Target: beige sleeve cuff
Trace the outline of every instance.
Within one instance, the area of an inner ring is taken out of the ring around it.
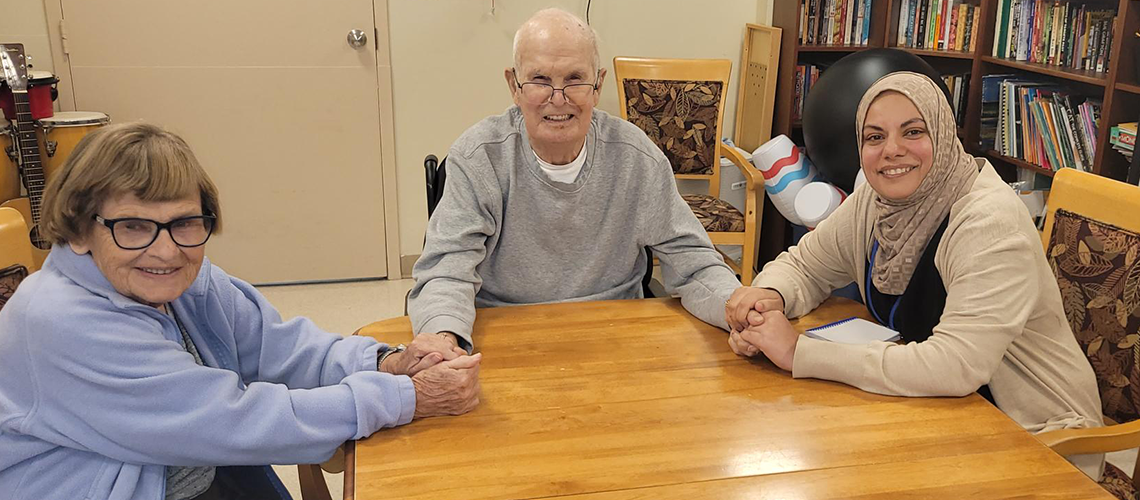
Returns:
[[[797,343],[793,358],[792,372],[793,378],[814,378],[835,381],[858,387],[864,376],[864,369],[868,346],[845,344],[816,339],[802,334]]]

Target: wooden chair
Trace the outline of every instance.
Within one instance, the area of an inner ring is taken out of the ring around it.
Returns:
[[[31,242],[28,237],[28,228],[22,215],[18,210],[11,208],[0,208],[0,307],[1,309],[14,292],[19,283],[30,272],[35,270]]]
[[[622,117],[638,126],[660,147],[670,161],[676,178],[680,180],[700,180],[709,182],[708,194],[692,194],[683,196],[715,245],[739,245],[743,247],[741,262],[737,264],[730,257],[725,259],[746,285],[754,278],[764,194],[762,175],[733,148],[722,148],[721,135],[724,110],[732,63],[727,60],[685,59],[658,59],[614,57],[614,65]],[[746,182],[745,214],[719,198],[721,157],[727,158],[740,169]]]
[[[1063,169],[1055,175],[1048,202],[1049,207],[1042,237],[1048,260],[1058,280],[1067,317],[1081,347],[1087,354],[1096,374],[1106,426],[1101,428],[1057,430],[1037,435],[1038,439],[1061,455],[1107,453],[1140,447],[1140,214],[1140,188],[1096,175],[1071,169]],[[1140,489],[1140,465],[1133,471],[1131,479],[1118,468],[1107,463],[1101,485],[1121,499],[1136,500]]]
[[[328,487],[323,475],[321,465],[313,464],[298,464],[298,478],[301,494],[303,500],[332,500]],[[338,448],[336,455],[325,464],[335,464],[340,465],[340,471],[333,470],[332,473],[343,471],[343,450]],[[339,459],[339,464],[335,461]]]

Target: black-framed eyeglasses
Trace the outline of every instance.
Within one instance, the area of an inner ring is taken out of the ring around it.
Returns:
[[[167,230],[173,242],[178,246],[190,248],[200,246],[206,243],[212,233],[216,217],[212,215],[201,215],[178,218],[165,223],[143,218],[129,218],[105,219],[97,214],[92,217],[110,230],[115,244],[125,250],[137,250],[147,248],[156,241],[159,233],[163,229]]]
[[[569,101],[580,102],[587,98],[598,89],[598,83],[601,77],[601,69],[597,73],[595,83],[579,83],[566,85],[558,89],[551,84],[540,82],[528,82],[520,83],[517,76],[517,70],[511,69],[516,85],[520,89],[522,97],[530,104],[543,104],[552,99],[555,91],[561,91],[565,99]]]

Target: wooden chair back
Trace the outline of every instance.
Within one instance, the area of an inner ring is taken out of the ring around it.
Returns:
[[[1074,169],[1063,169],[1054,176],[1042,239],[1048,261],[1057,279],[1067,319],[1080,346],[1088,358],[1096,375],[1106,427],[1089,429],[1068,429],[1037,435],[1039,439],[1061,455],[1113,452],[1140,446],[1140,187]],[[1130,481],[1116,468],[1107,466],[1101,485],[1118,495],[1134,495],[1139,482],[1139,463]]]
[[[1134,390],[1133,386],[1140,388],[1140,186],[1132,186],[1104,177],[1071,169],[1062,169],[1055,176],[1050,194],[1043,237],[1046,256],[1057,278],[1068,320],[1073,331],[1096,372],[1104,415],[1118,422],[1140,420],[1140,390]]]
[[[620,113],[623,118],[637,125],[661,148],[672,164],[676,178],[709,181],[709,196],[719,197],[720,181],[721,134],[724,110],[731,72],[731,61],[724,59],[660,59],[625,57],[614,57],[614,71],[618,89]]]

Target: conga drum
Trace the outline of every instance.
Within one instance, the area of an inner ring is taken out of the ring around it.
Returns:
[[[20,196],[20,182],[18,170],[16,164],[8,154],[11,149],[13,144],[9,123],[5,120],[0,120],[0,203],[16,198]]]
[[[105,114],[100,112],[73,111],[69,112],[57,112],[51,117],[36,121],[40,150],[46,181],[50,182],[78,143],[84,136],[98,128],[107,125],[111,119]]]

